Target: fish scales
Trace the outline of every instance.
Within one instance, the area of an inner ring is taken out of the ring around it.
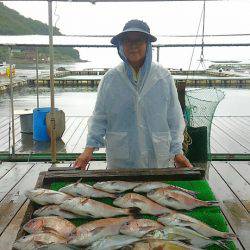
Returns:
[[[135,211],[132,209],[125,209],[114,207],[104,203],[88,198],[75,197],[75,198],[68,200],[67,200],[60,205],[60,208],[64,210],[69,211],[76,214],[88,217],[97,218],[104,218],[117,216],[122,215],[128,215],[133,213]]]
[[[163,206],[166,206],[174,209],[181,210],[191,210],[198,207],[207,207],[217,205],[218,201],[206,201],[200,200],[188,194],[181,191],[174,190],[170,190],[165,188],[158,188],[160,189],[153,190],[147,193],[147,197]]]
[[[70,244],[72,244],[80,246],[85,246],[90,244],[104,237],[109,236],[115,235],[119,234],[120,229],[123,224],[134,219],[131,215],[126,217],[112,218],[101,219],[89,222],[82,225],[78,227],[74,230],[70,236],[69,241]]]
[[[139,238],[144,236],[147,233],[153,230],[160,229],[162,229],[164,226],[160,223],[156,221],[148,219],[135,219],[123,224],[120,229],[120,233],[123,234],[131,236],[134,236]]]
[[[59,192],[61,192],[74,196],[86,197],[95,198],[116,198],[116,195],[100,190],[99,190],[95,188],[90,185],[78,182],[66,186],[59,189]]]
[[[66,200],[72,198],[72,196],[64,193],[52,190],[45,189],[41,188],[37,189],[36,189],[29,191],[26,192],[26,196],[32,201],[36,203],[41,205],[56,204],[60,204]]]
[[[201,234],[191,229],[190,229],[183,227],[178,226],[174,226],[172,227],[165,227],[164,229],[152,231],[145,235],[145,238],[151,238],[158,239],[171,240],[184,241],[196,247],[200,247],[201,248],[209,246],[215,244],[224,248],[227,246],[221,241],[216,241],[204,236]]]
[[[218,237],[227,239],[228,238],[233,238],[237,237],[234,234],[226,232],[222,232],[217,230],[198,220],[192,217],[179,213],[169,215],[160,217],[156,220],[163,224],[167,226],[177,226],[188,227],[207,237]]]
[[[141,211],[141,213],[155,215],[159,215],[164,214],[173,213],[174,211],[167,208],[147,198],[142,195],[134,193],[128,193],[114,200],[113,203],[116,206],[124,208],[130,208],[135,207],[140,209]]]
[[[76,228],[74,224],[67,220],[56,216],[50,216],[46,217],[39,217],[32,219],[26,223],[23,227],[23,229],[27,232],[31,234],[37,233],[48,232],[63,236],[63,237],[67,238],[72,232]]]
[[[93,185],[94,188],[105,191],[111,193],[121,193],[130,190],[134,189],[134,188],[140,184],[140,182],[136,182],[118,181],[107,181],[103,182],[98,182]]]
[[[66,244],[67,242],[68,241],[64,238],[60,236],[50,233],[39,233],[37,234],[33,234],[25,236],[24,236],[19,239],[13,244],[13,248],[19,250],[34,250],[44,245],[55,244]]]
[[[194,196],[198,193],[197,192],[172,185],[162,182],[146,182],[144,183],[143,183],[134,188],[133,192],[143,193],[147,193],[155,189],[162,188],[166,188],[170,190],[177,190],[182,191]]]
[[[67,219],[71,219],[80,218],[83,216],[77,215],[68,211],[63,210],[58,206],[60,205],[48,205],[41,207],[41,208],[34,211],[33,215],[37,217],[50,216],[58,216]]]

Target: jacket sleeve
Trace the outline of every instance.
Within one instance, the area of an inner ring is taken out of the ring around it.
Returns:
[[[89,118],[88,123],[88,133],[87,138],[86,147],[93,147],[96,149],[98,149],[105,146],[104,139],[106,132],[107,123],[107,119],[105,111],[105,99],[104,97],[105,91],[104,89],[105,75],[100,82],[98,88],[97,98],[94,110],[92,116]]]
[[[185,127],[185,123],[181,107],[179,102],[178,95],[174,80],[173,80],[172,76],[168,76],[170,77],[169,92],[168,114],[168,123],[170,131],[171,138],[170,149],[170,156],[172,157],[176,155],[177,154],[183,153],[182,149],[182,145],[184,137],[183,134]]]

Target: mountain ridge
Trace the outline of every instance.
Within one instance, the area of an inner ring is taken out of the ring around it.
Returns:
[[[49,35],[48,25],[37,20],[25,17],[16,11],[7,7],[0,1],[0,35]],[[80,58],[79,53],[76,49],[71,48],[59,47],[55,47],[54,50],[54,60],[57,62],[82,61]],[[29,62],[34,61],[35,55],[35,51],[28,47],[19,47],[17,48],[20,52],[12,54],[12,59],[18,62]],[[48,62],[49,53],[48,48],[39,48],[39,61],[44,62]],[[0,61],[8,61],[9,57],[9,48],[1,46],[0,49]],[[53,35],[63,35],[57,27],[53,27]]]

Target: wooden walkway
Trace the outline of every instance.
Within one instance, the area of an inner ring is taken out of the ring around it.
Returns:
[[[250,162],[212,162],[209,167],[207,175],[207,178],[214,193],[219,201],[224,215],[228,223],[230,231],[235,233],[239,238],[235,243],[238,249],[250,249],[250,239],[249,235],[250,231]],[[17,234],[28,204],[28,202],[25,196],[25,192],[33,188],[37,180],[39,172],[48,170],[47,169],[52,165],[48,163],[16,163],[4,162],[0,164],[0,184],[1,188],[0,195],[0,249],[6,250],[10,250]],[[105,169],[106,165],[105,162],[91,162],[90,169]],[[69,162],[62,164],[56,164],[60,167],[68,167],[73,163]]]
[[[211,130],[211,153],[224,154],[250,154],[250,117],[214,117]],[[82,152],[85,146],[87,135],[87,122],[89,117],[66,117],[66,128],[61,140],[57,140],[57,151],[63,153],[78,153]],[[15,127],[16,143],[15,145],[16,153],[50,153],[50,143],[38,142],[32,140],[32,135],[21,133],[21,127],[18,115],[15,119]],[[8,152],[9,148],[9,120],[6,116],[0,119],[0,152],[4,151]],[[100,152],[104,152],[103,148]]]

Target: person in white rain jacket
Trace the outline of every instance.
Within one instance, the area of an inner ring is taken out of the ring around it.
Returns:
[[[107,166],[109,169],[120,168],[164,168],[169,166],[169,160],[173,157],[178,166],[191,168],[192,166],[188,160],[183,154],[182,147],[183,135],[185,124],[176,89],[173,79],[169,71],[157,64],[152,62],[152,47],[151,42],[156,41],[156,37],[150,34],[150,30],[148,26],[145,22],[138,20],[131,20],[125,24],[122,32],[112,38],[111,43],[117,47],[118,53],[123,61],[121,64],[107,72],[102,79],[99,85],[97,98],[93,114],[88,123],[88,134],[86,147],[84,151],[77,159],[74,164],[76,168],[85,169],[92,157],[93,151],[106,146]]]

